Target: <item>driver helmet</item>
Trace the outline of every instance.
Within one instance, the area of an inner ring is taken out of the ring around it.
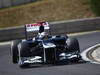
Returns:
[[[47,35],[46,32],[41,32],[43,33],[38,33],[39,37],[39,38],[43,38]]]

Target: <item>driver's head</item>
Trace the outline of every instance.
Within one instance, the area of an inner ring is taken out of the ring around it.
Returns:
[[[44,25],[43,27],[42,23],[39,24],[41,24],[39,28],[39,33],[45,32],[44,31]]]

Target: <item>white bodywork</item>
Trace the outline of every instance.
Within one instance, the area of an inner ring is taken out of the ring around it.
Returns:
[[[46,43],[44,44],[43,42],[43,47],[46,48],[55,48],[57,46],[55,44],[51,43]]]
[[[58,56],[60,56],[60,60],[68,59],[77,58],[77,56],[78,55],[74,54],[75,55],[71,54],[62,53]]]
[[[24,61],[24,63],[42,63],[41,58],[43,57],[38,56],[34,56],[36,57],[30,58]]]

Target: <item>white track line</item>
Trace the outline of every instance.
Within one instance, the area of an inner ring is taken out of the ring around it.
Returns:
[[[100,63],[89,59],[87,56],[87,52],[98,46],[100,46],[100,44],[97,44],[83,51],[81,54],[83,60],[91,62],[91,63],[100,64]]]
[[[73,33],[67,35],[69,36],[73,36],[82,35],[89,34],[97,32],[100,32],[100,30],[95,30],[97,31],[91,31],[85,32]]]
[[[0,43],[0,46],[5,45],[11,44],[11,41],[7,42],[4,42]]]

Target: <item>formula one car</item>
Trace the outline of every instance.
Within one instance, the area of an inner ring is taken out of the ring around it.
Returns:
[[[69,38],[66,34],[65,36],[63,35],[56,35],[54,36],[50,34],[50,35],[45,32],[45,30],[50,30],[50,28],[48,22],[37,22],[39,23],[29,24],[25,25],[26,39],[24,40],[16,40],[12,41],[11,47],[12,61],[14,63],[18,63],[20,67],[27,66],[29,66],[31,64],[56,64],[61,62],[63,63],[74,62],[72,61],[78,62],[80,59],[81,58],[80,53],[79,44],[77,39],[75,38]],[[29,39],[28,38],[28,34],[26,33],[31,32],[35,32],[33,31],[38,31],[38,35],[36,37]]]

